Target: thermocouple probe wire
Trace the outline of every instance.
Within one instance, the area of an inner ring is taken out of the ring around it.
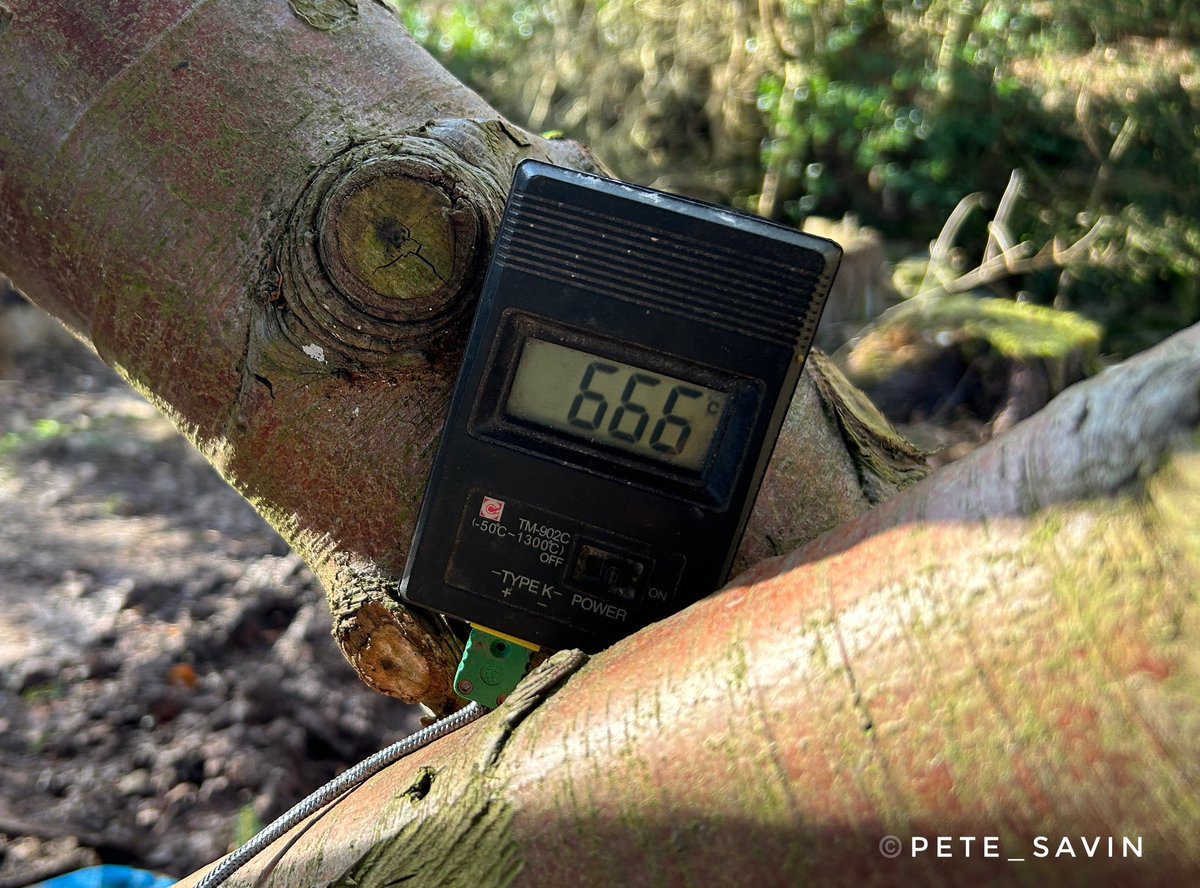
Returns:
[[[394,762],[477,719],[490,711],[473,702],[451,714],[376,753],[338,776],[298,803],[258,833],[247,843],[228,856],[199,882],[197,888],[218,888],[255,856],[306,818],[319,811]]]

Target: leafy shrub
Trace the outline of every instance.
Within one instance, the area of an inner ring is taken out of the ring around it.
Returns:
[[[1036,300],[1070,306],[1108,325],[1110,350],[1131,351],[1200,318],[1200,222],[1193,208],[1200,203],[1200,5],[1193,0],[1040,0],[783,0],[776,4],[728,4],[712,0],[498,0],[477,4],[439,0],[391,0],[416,38],[508,116],[536,130],[555,129],[586,142],[622,177],[797,222],[811,213],[832,218],[851,211],[907,250],[934,237],[949,212],[967,193],[999,194],[1013,169],[1024,170],[1026,187],[1008,223],[1018,241],[1074,240],[1102,216],[1113,219],[1095,250],[1062,274],[1044,272],[1010,282]],[[979,255],[987,235],[983,216],[960,230],[966,253]]]

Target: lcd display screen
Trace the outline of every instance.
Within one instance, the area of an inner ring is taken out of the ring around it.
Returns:
[[[728,400],[727,393],[570,347],[532,338],[525,341],[506,405],[507,415],[589,441],[604,444],[690,470],[700,471],[707,459]]]

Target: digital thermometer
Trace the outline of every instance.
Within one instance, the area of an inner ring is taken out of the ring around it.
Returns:
[[[502,665],[512,651],[540,646],[595,651],[712,593],[725,581],[814,334],[842,251],[836,244],[761,219],[530,160],[517,169],[418,522],[402,585],[405,600],[466,620],[489,634],[473,634],[467,655],[495,659],[457,683],[460,694],[493,706],[496,701],[473,693],[477,686],[505,687]]]

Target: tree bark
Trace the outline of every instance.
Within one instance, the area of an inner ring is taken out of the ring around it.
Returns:
[[[719,593],[595,656],[563,685],[545,670],[532,674],[500,709],[387,770],[265,852],[234,884],[364,886],[419,884],[490,886],[1010,884],[1192,884],[1200,874],[1200,765],[1196,738],[1200,720],[1200,613],[1195,594],[1200,578],[1200,326],[1065,393],[1046,410],[958,463],[789,555],[757,565]]]

